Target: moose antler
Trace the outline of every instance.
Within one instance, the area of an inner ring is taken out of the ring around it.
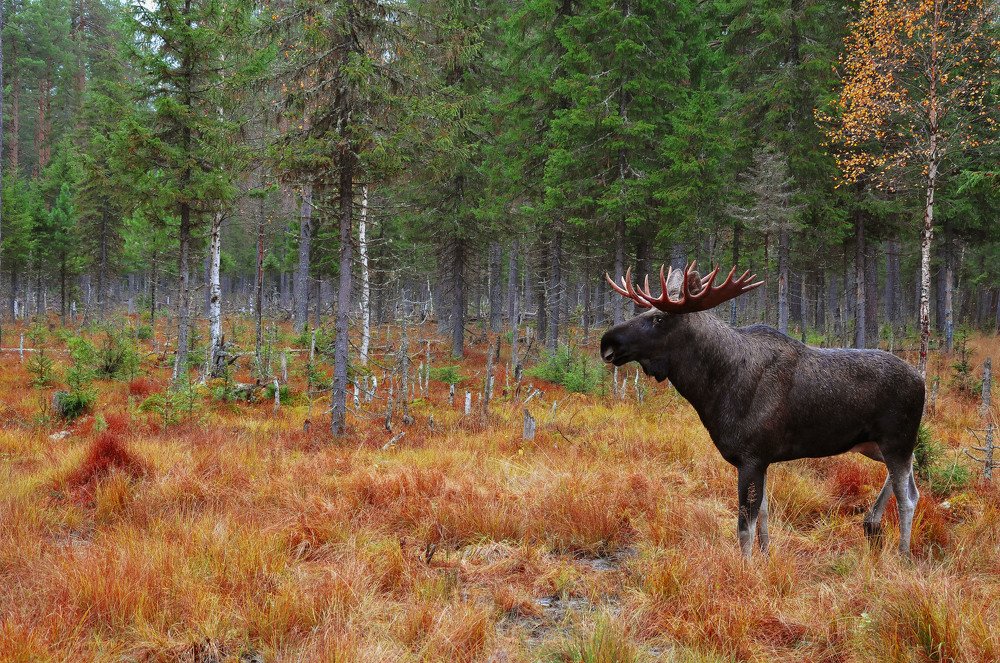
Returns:
[[[723,282],[717,286],[712,285],[721,268],[717,266],[706,276],[697,280],[696,261],[692,261],[684,270],[679,299],[675,300],[669,296],[667,283],[674,268],[665,273],[662,265],[660,272],[661,295],[655,298],[650,291],[649,276],[645,277],[644,287],[633,286],[630,267],[618,286],[606,272],[606,279],[617,293],[631,300],[642,308],[652,308],[671,313],[687,313],[707,310],[760,286],[764,281],[752,282],[757,277],[748,270],[738,277],[733,279],[737,267],[733,267]],[[697,291],[691,293],[692,276],[696,276],[697,281],[700,286]]]

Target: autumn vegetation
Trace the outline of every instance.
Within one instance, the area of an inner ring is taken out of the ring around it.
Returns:
[[[430,341],[432,368],[427,395],[415,386],[407,404],[412,424],[401,421],[398,326],[376,330],[372,361],[381,383],[372,401],[348,408],[350,437],[331,438],[327,397],[309,381],[302,338],[284,326],[273,331],[274,356],[288,356],[285,401],[277,410],[259,387],[245,399],[230,398],[220,380],[192,384],[188,396],[167,399],[173,366],[149,341],[133,341],[142,359],[132,374],[93,380],[93,408],[70,421],[51,410],[52,393],[64,390],[77,330],[43,335],[54,364],[49,386],[39,386],[26,357],[7,351],[0,358],[3,425],[0,435],[0,576],[5,598],[0,616],[0,660],[297,661],[853,661],[994,660],[1000,653],[997,635],[1000,493],[960,451],[982,425],[976,381],[982,360],[1000,350],[995,337],[973,336],[958,355],[933,354],[930,375],[940,385],[927,417],[912,563],[899,558],[892,546],[871,549],[862,534],[861,516],[884,480],[884,467],[857,455],[776,465],[770,482],[772,551],[745,563],[734,542],[733,471],[717,454],[693,410],[671,389],[628,374],[624,396],[604,369],[588,394],[527,375],[519,386],[507,372],[508,344],[503,341],[488,413],[483,414],[481,392],[494,341],[484,333],[457,365],[431,326],[410,328],[409,338]],[[252,347],[252,325],[227,319],[235,342]],[[448,382],[478,394],[467,416],[461,396],[448,403]],[[535,439],[521,439],[524,407],[539,421]],[[397,399],[391,433],[384,422],[390,384]],[[593,344],[577,335],[570,358],[593,353]],[[236,369],[231,383],[252,382],[245,368]],[[98,340],[104,332],[94,327],[78,334]],[[330,375],[324,360],[311,370]],[[523,405],[533,387],[543,392]]]

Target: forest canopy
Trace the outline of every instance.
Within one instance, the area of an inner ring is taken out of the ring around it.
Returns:
[[[167,0],[125,4],[109,0],[5,0],[3,4],[3,129],[2,284],[9,316],[103,317],[111,307],[177,317],[176,374],[186,366],[191,323],[204,309],[216,348],[222,310],[262,311],[291,319],[297,331],[331,313],[342,338],[334,391],[347,388],[347,326],[361,317],[371,325],[417,309],[451,334],[453,355],[463,355],[466,326],[475,319],[497,332],[504,323],[530,326],[552,352],[577,324],[588,330],[631,314],[599,281],[605,271],[618,281],[629,265],[640,275],[693,259],[753,269],[768,284],[722,313],[735,322],[761,320],[819,344],[865,346],[919,341],[924,355],[933,331],[950,347],[957,325],[995,328],[1000,317],[997,155],[998,61],[996,9],[982,0],[864,0],[859,3],[816,2],[537,0],[506,2],[336,0],[261,3],[244,0]]]

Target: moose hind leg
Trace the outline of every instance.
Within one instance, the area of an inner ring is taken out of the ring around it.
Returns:
[[[899,551],[902,556],[911,557],[910,544],[913,517],[919,496],[913,475],[913,459],[911,455],[904,459],[887,459],[886,463],[889,470],[889,477],[892,483],[893,492],[896,498],[899,517],[899,526],[900,534]]]
[[[887,474],[884,484],[871,508],[865,516],[864,521],[864,530],[870,544],[874,544],[879,543],[882,539],[882,526],[881,521],[889,498],[892,493],[892,489],[891,474]]]
[[[739,498],[738,525],[738,535],[741,551],[745,558],[749,558],[752,553],[754,537],[759,513],[764,496],[764,482],[766,469],[753,466],[738,467],[738,494]]]

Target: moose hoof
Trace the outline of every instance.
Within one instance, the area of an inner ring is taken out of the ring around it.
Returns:
[[[870,544],[875,545],[880,545],[883,540],[883,526],[879,523],[874,523],[865,521],[863,525],[865,534]]]

